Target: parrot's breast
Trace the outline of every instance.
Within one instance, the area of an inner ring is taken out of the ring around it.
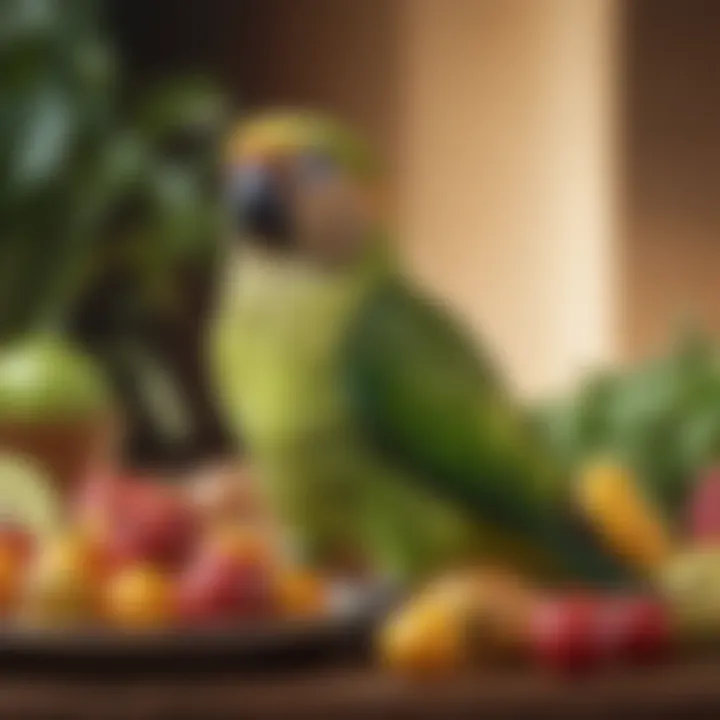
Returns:
[[[363,285],[354,277],[320,275],[292,266],[261,265],[243,258],[229,274],[215,329],[214,348],[220,401],[232,426],[238,430],[251,450],[270,450],[300,441],[342,423],[346,408],[338,373],[340,351],[351,316],[364,294]]]

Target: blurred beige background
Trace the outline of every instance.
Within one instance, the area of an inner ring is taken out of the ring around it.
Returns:
[[[466,316],[472,328],[502,355],[518,388],[533,396],[567,387],[586,367],[645,355],[660,343],[680,312],[690,310],[720,330],[714,268],[720,269],[718,192],[720,85],[716,81],[720,50],[713,33],[720,19],[720,4],[711,0],[363,0],[250,0],[231,17],[224,17],[223,65],[249,105],[298,104],[327,108],[354,121],[373,137],[391,166],[390,203],[409,267]]]

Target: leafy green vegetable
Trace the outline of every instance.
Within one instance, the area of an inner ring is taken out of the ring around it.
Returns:
[[[21,344],[38,335],[71,336],[100,359],[113,376],[131,376],[144,366],[164,374],[167,387],[182,384],[175,369],[155,346],[156,338],[171,329],[177,335],[185,330],[178,319],[184,314],[187,276],[210,271],[220,233],[219,195],[214,188],[218,145],[228,113],[224,96],[210,83],[195,78],[171,80],[136,93],[123,86],[121,64],[103,30],[100,15],[102,4],[93,0],[8,0],[0,4],[0,249],[0,345]],[[127,365],[126,358],[143,355],[147,362]],[[178,387],[165,393],[182,398],[185,389]],[[144,378],[136,377],[130,384],[147,388]]]
[[[654,358],[630,369],[591,378],[581,385],[573,397],[542,407],[538,414],[539,425],[547,440],[572,471],[585,460],[598,454],[608,454],[633,467],[651,495],[655,497],[670,517],[676,517],[700,471],[720,458],[720,351],[707,337],[695,332],[683,335],[665,356]]]

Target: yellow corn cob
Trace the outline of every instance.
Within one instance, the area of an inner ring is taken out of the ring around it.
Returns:
[[[671,552],[672,544],[666,526],[656,509],[643,495],[631,473],[619,465],[608,463],[595,463],[585,468],[580,477],[578,485],[578,500],[583,513],[610,550],[626,560],[641,572],[653,573],[666,561]]]

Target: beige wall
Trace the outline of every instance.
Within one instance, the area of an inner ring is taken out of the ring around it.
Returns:
[[[405,235],[418,272],[466,312],[474,326],[503,353],[521,389],[534,394],[563,386],[585,366],[613,356],[615,340],[612,307],[614,276],[612,236],[613,130],[612,3],[601,0],[453,0],[449,2],[410,1],[406,67],[409,86],[404,119],[406,164],[402,188]]]
[[[251,104],[286,102],[317,105],[342,113],[367,129],[392,161],[402,245],[413,270],[466,315],[473,328],[505,357],[513,377],[524,391],[537,394],[565,384],[585,366],[614,355],[612,210],[613,0],[251,0],[241,26],[228,37],[229,64]]]

